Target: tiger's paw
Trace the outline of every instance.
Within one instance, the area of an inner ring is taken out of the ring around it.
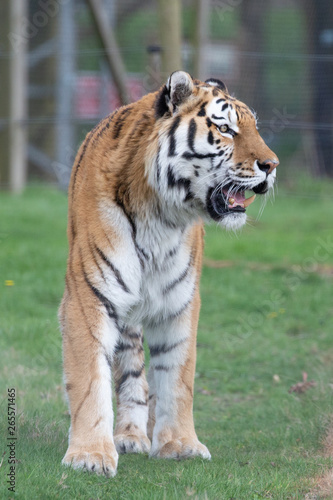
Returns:
[[[212,456],[206,446],[201,443],[196,439],[182,438],[169,441],[159,448],[153,449],[150,454],[151,457],[161,458],[176,459],[182,459],[194,457],[199,457],[210,460]]]
[[[62,462],[63,465],[70,466],[76,469],[83,469],[100,475],[104,475],[107,477],[112,477],[116,475],[118,460],[118,454],[113,443],[103,444],[100,446],[93,446],[71,447],[70,445]]]
[[[142,432],[133,433],[132,432],[128,434],[124,433],[118,434],[114,436],[114,439],[117,451],[121,454],[128,453],[148,453],[150,449],[151,445],[150,441],[146,435]]]

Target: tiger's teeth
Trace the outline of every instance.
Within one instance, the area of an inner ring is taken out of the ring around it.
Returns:
[[[232,205],[234,204],[235,200],[234,198],[230,197],[228,201],[229,204]]]
[[[243,204],[244,208],[248,207],[254,200],[256,198],[256,194],[255,194],[249,198],[244,200]]]

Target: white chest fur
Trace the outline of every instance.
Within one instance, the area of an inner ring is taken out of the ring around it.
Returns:
[[[190,300],[193,294],[195,281],[192,262],[191,249],[186,241],[188,237],[188,230],[168,230],[166,235],[164,230],[159,229],[157,238],[150,233],[149,244],[140,237],[140,229],[138,233],[138,243],[144,250],[146,257],[141,273],[139,300],[130,310],[126,321],[132,324],[154,325],[162,322],[173,316],[177,316]]]
[[[162,223],[159,218],[153,216],[143,221],[135,220],[135,231],[133,231],[133,223],[129,223],[123,212],[115,206],[109,207],[103,206],[102,216],[104,220],[117,235],[117,246],[109,251],[107,257],[117,270],[127,290],[115,279],[114,272],[109,269],[104,269],[104,273],[107,278],[104,282],[96,276],[99,288],[115,307],[120,320],[131,326],[159,324],[169,318],[178,314],[190,301],[194,292],[195,280],[189,236],[193,222],[185,226],[174,228]]]

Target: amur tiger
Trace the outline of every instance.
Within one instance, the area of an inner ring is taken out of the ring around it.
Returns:
[[[70,181],[68,229],[69,253],[65,290],[59,313],[63,342],[64,377],[71,418],[68,449],[63,460],[64,464],[111,476],[116,474],[118,453],[149,453],[151,457],[182,458],[197,456],[210,459],[210,452],[197,438],[192,415],[197,329],[200,305],[199,288],[203,247],[203,221],[214,221],[228,229],[238,229],[246,223],[246,209],[256,195],[245,199],[245,189],[264,194],[273,186],[278,158],[265,144],[257,129],[255,116],[247,106],[230,95],[222,81],[211,79],[201,83],[182,71],[175,71],[159,91],[145,96],[137,102],[123,107],[108,116],[87,135],[76,157]],[[150,367],[146,381],[143,345],[143,330],[150,350]],[[111,370],[117,399],[117,417],[113,433]]]

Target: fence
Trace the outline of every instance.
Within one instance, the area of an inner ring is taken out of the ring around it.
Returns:
[[[218,77],[226,83],[230,91],[258,111],[261,135],[278,154],[281,162],[280,177],[296,178],[300,171],[333,176],[333,11],[328,0],[212,0],[204,2],[205,8],[201,15],[206,20],[207,28],[201,37],[201,47],[198,47],[196,16],[197,1],[182,1],[182,66],[191,73],[199,70],[195,62],[195,52],[201,49],[200,77]],[[87,132],[104,116],[120,105],[118,93],[107,63],[107,52],[101,43],[87,0],[12,0],[25,5],[26,11],[17,14],[16,24],[10,24],[8,3],[2,3],[0,59],[1,80],[0,141],[0,185],[5,188],[10,180],[9,164],[10,146],[16,151],[22,142],[20,132],[27,135],[27,180],[40,178],[66,187],[77,148]],[[151,91],[156,90],[161,83],[159,27],[156,2],[147,0],[103,0],[108,23],[113,28],[126,72],[126,87],[132,101]],[[16,102],[16,115],[11,115],[10,96],[20,93],[27,107]],[[26,71],[20,74],[20,64],[19,57],[26,57]],[[5,78],[14,72],[17,90]],[[10,136],[17,127],[16,143],[11,144]]]

